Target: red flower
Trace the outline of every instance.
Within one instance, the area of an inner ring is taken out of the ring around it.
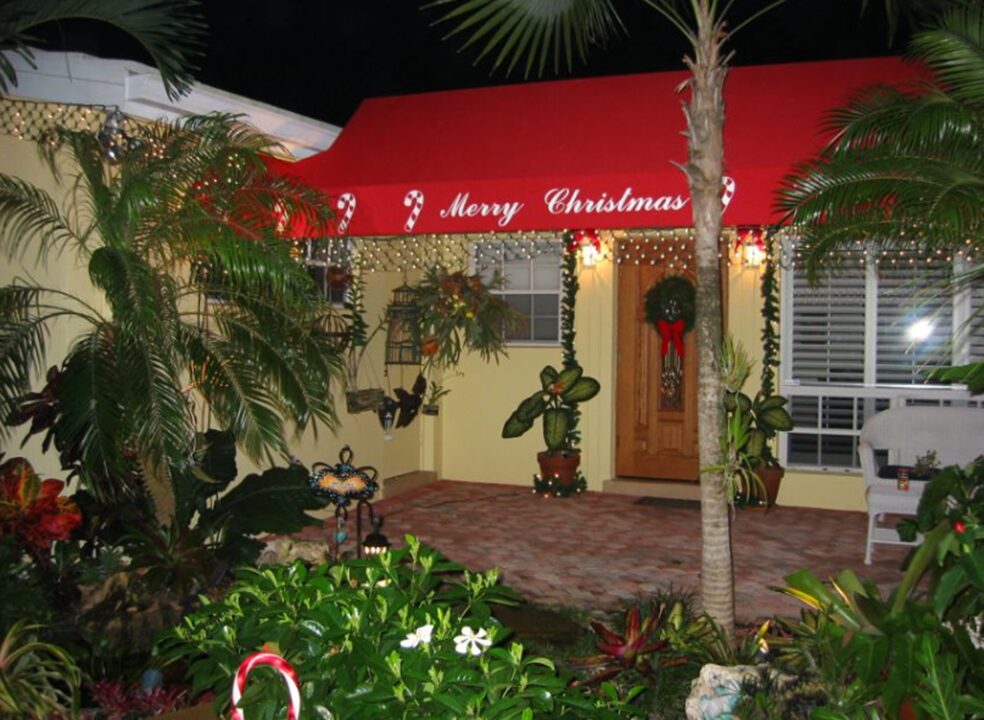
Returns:
[[[959,521],[954,522],[953,527],[954,532],[958,534],[963,534],[966,530],[966,526],[963,521],[957,520]]]

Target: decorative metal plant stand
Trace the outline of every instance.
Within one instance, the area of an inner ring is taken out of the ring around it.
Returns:
[[[383,517],[377,519],[370,501],[378,488],[378,471],[372,466],[355,467],[352,463],[353,453],[347,444],[339,451],[339,464],[333,465],[320,462],[313,463],[310,481],[313,492],[335,505],[335,529],[331,546],[333,560],[338,562],[341,546],[348,537],[346,526],[349,516],[349,507],[354,501],[357,543],[356,548],[357,556],[361,559],[363,552],[363,512],[373,530],[366,540],[376,540],[376,544],[368,543],[374,548],[382,536],[379,532]]]

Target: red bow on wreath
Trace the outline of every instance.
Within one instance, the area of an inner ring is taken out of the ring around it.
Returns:
[[[659,320],[657,324],[657,329],[661,339],[661,356],[666,357],[671,342],[676,353],[680,358],[684,358],[684,351],[683,338],[685,327],[683,318],[670,322],[663,320]]]

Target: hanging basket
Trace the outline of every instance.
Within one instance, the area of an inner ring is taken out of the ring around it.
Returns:
[[[371,411],[376,412],[383,408],[385,396],[384,390],[380,388],[351,390],[346,393],[346,406],[349,413],[354,414]]]

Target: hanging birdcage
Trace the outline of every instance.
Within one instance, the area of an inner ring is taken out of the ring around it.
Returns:
[[[414,301],[415,289],[405,284],[393,290],[393,298],[387,310],[387,328],[385,362],[388,365],[419,365],[421,360],[420,344],[415,329],[417,313]]]

